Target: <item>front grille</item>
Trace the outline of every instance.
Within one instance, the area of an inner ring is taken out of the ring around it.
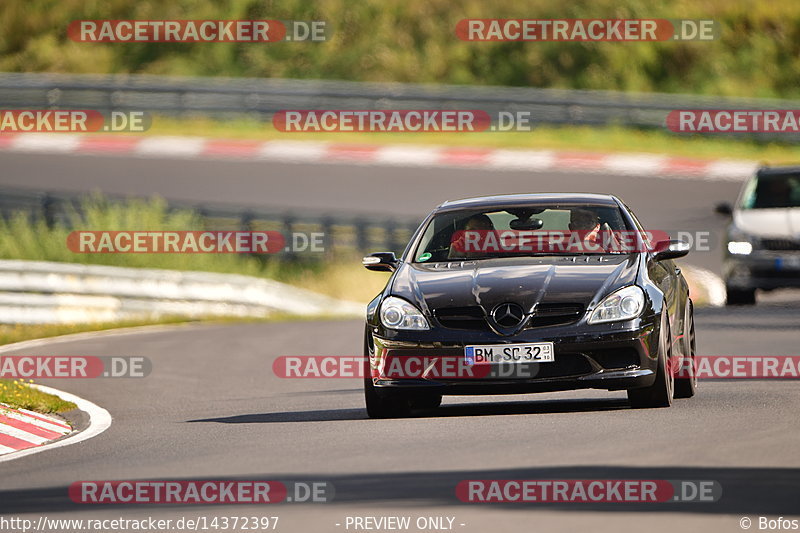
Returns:
[[[483,310],[480,306],[466,306],[464,307],[452,307],[435,309],[433,313],[436,319],[442,327],[452,329],[486,331],[490,329]],[[569,324],[577,321],[583,316],[585,308],[582,304],[572,303],[544,303],[536,306],[534,313],[527,322],[526,328],[531,328]]]
[[[482,308],[478,306],[469,306],[465,307],[459,307],[441,308],[434,310],[434,315],[439,323],[445,328],[469,330],[488,330],[488,328]]]
[[[788,239],[762,239],[760,242],[762,248],[767,250],[778,251],[800,251],[800,241]]]
[[[756,278],[781,279],[788,279],[795,280],[800,278],[800,274],[797,269],[787,270],[764,269],[758,268],[751,270],[751,275]]]
[[[537,305],[532,316],[527,325],[528,328],[569,324],[577,321],[583,316],[585,309],[582,304],[570,303],[546,303]]]

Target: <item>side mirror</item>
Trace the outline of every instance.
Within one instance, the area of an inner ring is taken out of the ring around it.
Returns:
[[[656,261],[660,261],[670,259],[674,259],[686,256],[689,252],[691,248],[691,245],[681,240],[669,240],[666,248],[662,249],[654,254],[653,259]]]
[[[719,203],[715,206],[714,212],[718,214],[727,216],[731,216],[733,212],[733,209],[730,203],[725,202]]]
[[[377,253],[374,253],[362,259],[362,264],[367,270],[386,272],[392,272],[396,270],[399,262],[394,252],[381,252]]]

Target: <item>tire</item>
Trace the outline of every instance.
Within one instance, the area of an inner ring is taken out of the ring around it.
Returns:
[[[384,391],[379,395],[375,388],[371,378],[368,374],[364,379],[365,399],[366,407],[369,418],[378,419],[407,417],[410,413],[410,405],[408,400],[398,394],[394,391]]]
[[[630,405],[634,408],[647,408],[670,407],[674,396],[674,374],[667,369],[671,367],[671,337],[665,309],[662,313],[662,321],[659,334],[658,365],[656,376],[654,383],[648,387],[629,389],[627,393]]]
[[[396,418],[407,416],[410,414],[410,405],[407,399],[399,394],[397,391],[383,391],[379,394],[375,387],[371,376],[371,372],[369,360],[370,350],[368,336],[370,333],[368,327],[365,332],[364,343],[364,354],[365,358],[364,367],[364,388],[366,408],[368,417],[373,419]]]
[[[675,378],[674,393],[674,398],[692,398],[696,393],[697,384],[696,371],[696,344],[695,327],[693,315],[693,304],[689,300],[689,311],[687,320],[688,326],[684,335],[684,357],[688,356],[689,360],[688,370],[691,375],[687,378]]]
[[[726,305],[754,305],[756,302],[755,289],[733,289],[729,287],[726,287]]]

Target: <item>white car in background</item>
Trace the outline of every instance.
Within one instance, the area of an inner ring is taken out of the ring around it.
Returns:
[[[800,166],[790,167],[762,167],[745,183],[734,206],[723,203],[716,206],[716,212],[731,216],[732,220],[727,229],[727,238],[725,242],[723,273],[729,305],[751,305],[756,303],[756,290],[771,290],[790,287],[800,287]]]

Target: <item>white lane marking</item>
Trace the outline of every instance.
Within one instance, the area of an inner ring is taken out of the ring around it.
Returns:
[[[710,162],[706,169],[706,175],[707,179],[735,181],[744,181],[753,175],[756,171],[758,167],[757,163],[750,161],[720,160]]]
[[[194,157],[200,155],[206,143],[206,139],[198,137],[182,137],[156,136],[142,139],[136,146],[134,150],[135,154],[144,156],[165,157]]]
[[[758,166],[758,162],[743,160],[708,160],[704,167],[692,169],[670,168],[672,157],[653,154],[612,153],[597,162],[577,160],[570,163],[575,154],[546,150],[489,150],[485,157],[454,163],[443,155],[447,150],[459,147],[406,145],[374,145],[376,149],[371,157],[356,150],[359,154],[351,158],[345,153],[330,154],[327,141],[266,141],[252,156],[245,154],[243,158],[275,160],[296,163],[323,161],[329,163],[364,165],[414,167],[449,167],[490,168],[500,170],[553,170],[567,172],[594,173],[614,172],[643,177],[736,181],[742,181],[750,177]],[[220,154],[205,154],[209,140],[201,137],[155,136],[141,139],[133,148],[133,153],[140,156],[195,158],[217,158]],[[93,155],[92,146],[82,147],[83,136],[75,134],[27,133],[15,136],[7,146],[12,150],[27,152],[45,152]],[[126,155],[132,152],[127,151],[116,155]]]
[[[106,330],[82,332],[44,338],[27,340],[0,346],[0,354],[13,351],[30,349],[53,343],[68,342],[73,342],[111,336],[122,336],[153,332],[154,333],[189,328],[197,328],[210,325],[218,325],[212,321],[204,324],[184,323],[186,324],[150,325],[126,327]]]
[[[8,453],[14,452],[17,451],[13,448],[8,447],[3,445],[0,445],[0,455]]]
[[[488,154],[486,166],[490,168],[506,170],[542,170],[552,168],[555,164],[555,152],[544,150],[540,151],[532,150],[494,150]]]
[[[272,160],[289,161],[293,162],[316,161],[324,158],[327,153],[327,143],[311,141],[270,141],[264,143],[257,152],[256,158]]]
[[[64,400],[75,403],[79,409],[87,413],[90,417],[89,426],[84,430],[70,437],[36,447],[10,453],[0,456],[0,463],[52,449],[66,446],[84,441],[100,434],[110,427],[112,418],[108,411],[89,401],[72,394],[42,385],[34,384],[31,386],[43,392],[58,396]]]
[[[439,166],[439,159],[443,152],[443,148],[409,145],[390,145],[381,147],[374,153],[372,163],[396,166]]]
[[[27,152],[55,152],[62,153],[75,151],[79,146],[80,139],[79,136],[67,134],[47,133],[25,133],[16,135],[11,143],[11,147],[16,150]]]
[[[605,158],[602,164],[603,170],[627,174],[639,174],[650,175],[664,168],[668,158],[665,156],[642,154],[620,154],[616,155],[610,155]]]

